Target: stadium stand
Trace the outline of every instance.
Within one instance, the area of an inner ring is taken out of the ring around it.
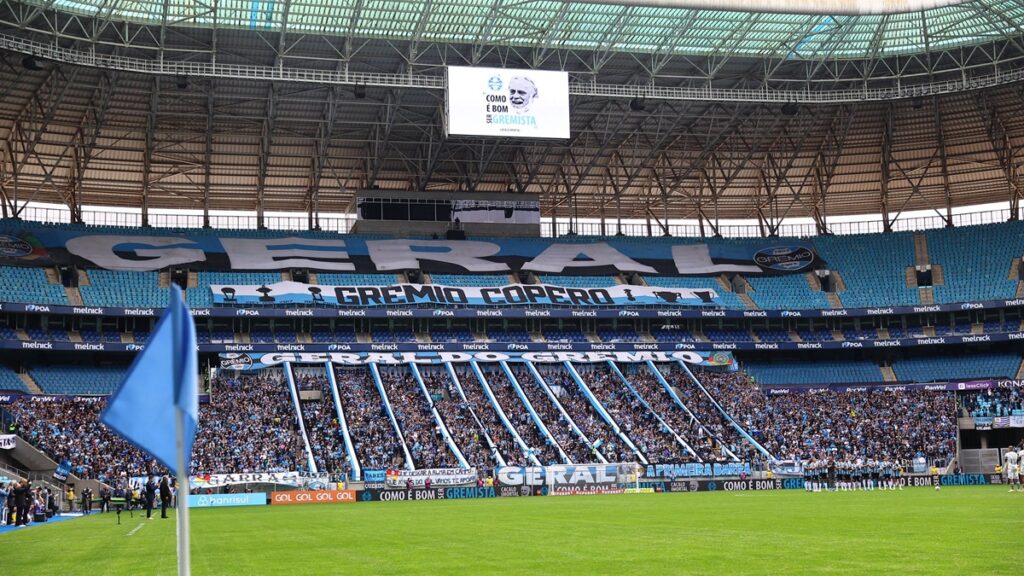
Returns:
[[[893,368],[898,378],[903,381],[927,382],[991,377],[1006,378],[1014,378],[1021,361],[1021,356],[1013,354],[963,354],[958,354],[921,357],[912,357],[900,359],[894,362]]]
[[[7,302],[65,305],[69,304],[63,286],[59,284],[49,284],[44,269],[37,267],[22,267],[0,266],[0,300]]]
[[[407,370],[393,369],[381,372],[381,377],[388,399],[392,406],[415,466],[419,468],[431,468],[458,467],[459,463],[443,439],[428,404],[413,377]]]
[[[911,233],[896,232],[888,234],[870,234],[839,236],[819,236],[814,238],[814,245],[830,269],[839,271],[847,290],[838,293],[845,307],[863,307],[885,305],[914,305],[920,303],[916,289],[906,287],[905,269],[914,264],[914,252],[913,237]]]
[[[538,277],[541,284],[548,284],[556,286],[586,288],[612,286],[617,284],[615,277],[605,276],[568,276],[542,275]]]
[[[328,273],[324,272],[318,274],[317,279],[320,285],[374,286],[394,284],[400,280],[396,274],[372,274],[366,273],[362,274],[346,273]]]
[[[759,277],[751,276],[746,278],[753,290],[750,294],[753,301],[762,309],[825,309],[830,307],[828,300],[824,293],[819,291],[811,291],[807,280],[801,273],[792,275],[769,277]]]
[[[713,290],[718,296],[717,300],[722,308],[738,309],[742,309],[746,307],[742,301],[735,293],[725,290],[716,282],[712,279],[707,278],[695,277],[661,276],[648,276],[645,279],[648,284],[654,286],[668,288],[687,288],[696,290],[705,289]]]
[[[5,366],[0,365],[0,391],[17,391],[27,393],[31,391],[20,378],[16,372]]]
[[[42,365],[30,368],[29,372],[34,381],[40,386],[44,393],[51,394],[78,395],[110,395],[120,383],[126,372],[128,366],[87,366],[55,365]]]
[[[345,369],[335,366],[335,376],[342,406],[358,461],[364,469],[382,469],[400,466],[404,460],[402,443],[391,424],[383,401],[367,369]]]
[[[84,304],[88,306],[122,306],[162,308],[166,306],[168,300],[167,289],[160,289],[158,273],[153,272],[133,272],[96,269],[87,272],[91,284],[78,286]]]
[[[1014,297],[1018,281],[1007,278],[1013,259],[1024,255],[1024,222],[1019,221],[981,226],[973,226],[954,229],[929,230],[925,232],[931,263],[942,265],[944,284],[934,286],[935,301],[942,303],[1006,299]]]
[[[432,283],[441,285],[465,287],[484,287],[503,286],[513,283],[508,275],[457,274],[438,274],[436,273],[431,275]]]
[[[867,360],[805,360],[796,359],[788,361],[778,361],[748,360],[743,367],[756,379],[759,384],[798,385],[805,384],[810,385],[828,383],[875,383],[883,381],[883,376],[877,364]]]

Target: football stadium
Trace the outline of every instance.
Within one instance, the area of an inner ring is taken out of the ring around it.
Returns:
[[[1012,574],[1021,571],[1015,549],[1024,527],[1024,0],[0,0],[0,546],[2,574],[120,575],[409,574]]]

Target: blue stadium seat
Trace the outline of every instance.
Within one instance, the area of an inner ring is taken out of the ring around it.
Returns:
[[[853,360],[815,361],[797,360],[790,362],[768,362],[760,361],[747,361],[744,365],[745,370],[754,377],[759,384],[792,385],[812,385],[834,383],[874,383],[883,381],[883,376],[878,366],[869,360]]]
[[[54,394],[106,395],[112,393],[120,383],[124,376],[128,366],[106,367],[88,366],[49,365],[30,368],[29,373],[45,393]]]
[[[933,264],[940,264],[943,269],[944,284],[934,286],[935,302],[948,303],[1014,298],[1017,281],[1007,278],[1013,259],[1024,255],[1024,221],[958,228],[930,230],[925,232],[930,260]]]
[[[571,276],[539,275],[539,283],[557,286],[586,288],[614,286],[618,284],[613,276]]]
[[[350,273],[329,273],[323,272],[317,274],[317,280],[319,285],[358,286],[378,286],[394,284],[398,282],[398,278],[397,274],[374,274],[366,273],[362,274]]]
[[[431,274],[432,283],[443,285],[465,287],[481,287],[504,286],[513,283],[508,275],[458,274]]]
[[[18,391],[26,393],[30,393],[30,390],[24,382],[19,377],[15,372],[6,366],[0,365],[0,390],[12,391]]]
[[[1021,361],[1021,356],[1012,354],[977,354],[949,353],[935,356],[907,358],[898,360],[893,363],[894,372],[899,380],[920,382],[941,381],[957,379],[990,378],[1014,378]]]
[[[917,290],[906,286],[905,269],[914,264],[914,248],[912,232],[833,236],[820,236],[813,239],[814,246],[829,268],[839,272],[847,289],[839,294],[844,306],[849,308],[890,305],[912,305],[920,303]]]
[[[78,288],[85,305],[92,306],[166,307],[168,300],[169,290],[159,288],[159,277],[157,272],[136,272],[101,270],[88,270],[88,275],[91,285],[83,285]]]
[[[812,291],[804,274],[794,274],[793,275],[766,277],[745,277],[754,290],[749,294],[760,309],[823,309],[830,308],[826,293]]]
[[[36,267],[22,267],[0,266],[0,301],[7,302],[64,305],[69,305],[63,286],[59,284],[49,284],[44,269]]]

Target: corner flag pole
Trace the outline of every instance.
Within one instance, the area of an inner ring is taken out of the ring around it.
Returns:
[[[185,461],[184,446],[185,415],[183,410],[175,408],[176,428],[177,466],[177,543],[178,576],[190,576],[190,534],[188,501],[190,492],[189,485],[189,478]]]

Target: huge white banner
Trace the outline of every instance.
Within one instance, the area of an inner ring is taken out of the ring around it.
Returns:
[[[201,475],[190,477],[191,489],[214,489],[230,485],[245,484],[279,484],[293,486],[301,486],[303,481],[298,471],[286,471],[288,472],[266,473],[218,474]]]
[[[430,479],[432,487],[450,486],[475,483],[478,477],[476,468],[468,469],[422,469],[418,470],[390,469],[386,471],[386,486],[393,488],[407,488],[411,482],[411,487],[424,487],[427,479]]]
[[[468,67],[448,67],[446,96],[447,106],[447,135],[454,135],[568,139],[570,135],[568,74],[564,72],[550,71]]]
[[[0,435],[0,449],[6,449],[8,450],[16,448],[16,440],[17,436],[12,434],[6,435]]]

